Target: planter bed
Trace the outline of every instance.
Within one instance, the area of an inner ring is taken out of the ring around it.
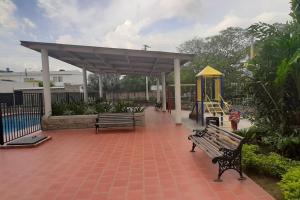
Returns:
[[[55,116],[51,116],[47,118],[43,118],[42,121],[42,130],[48,130],[69,129],[73,129],[90,128],[94,128],[97,116],[97,114],[92,114],[94,115],[75,115]],[[135,119],[135,125],[138,126],[144,126],[145,124],[145,112],[142,112],[138,113],[134,113]]]

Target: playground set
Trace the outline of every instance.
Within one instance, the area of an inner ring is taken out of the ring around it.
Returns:
[[[229,126],[229,121],[227,116],[229,109],[229,104],[223,100],[224,90],[224,74],[210,66],[206,66],[205,68],[196,75],[196,84],[182,84],[181,86],[187,89],[193,98],[195,100],[188,100],[190,101],[194,101],[194,104],[191,110],[192,110],[189,116],[192,119],[194,119],[204,127],[206,120],[207,117],[211,119],[214,118],[218,118],[219,125],[226,127]],[[169,85],[167,89],[167,109],[169,113],[175,107],[174,98],[174,85]]]
[[[206,66],[205,68],[196,75],[196,99],[194,108],[191,113],[195,112],[197,122],[201,122],[202,127],[205,125],[205,117],[208,115],[205,115],[206,112],[211,116],[220,118],[219,119],[221,127],[225,125],[223,124],[228,121],[225,117],[227,112],[228,112],[229,108],[228,104],[224,101],[223,96],[224,88],[223,86],[224,82],[224,78],[223,74],[219,71],[210,66]]]

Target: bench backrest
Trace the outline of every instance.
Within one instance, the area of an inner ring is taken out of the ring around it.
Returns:
[[[99,113],[97,118],[96,121],[100,123],[103,122],[114,122],[118,123],[116,122],[129,121],[133,121],[134,123],[134,114],[133,112],[130,112],[126,113]]]
[[[212,141],[217,145],[215,146],[227,148],[232,150],[237,149],[241,147],[243,143],[243,137],[240,136],[233,133],[220,128],[214,125],[210,125],[207,125],[206,130],[205,137],[209,138]]]

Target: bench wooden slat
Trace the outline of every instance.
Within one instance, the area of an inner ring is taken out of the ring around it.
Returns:
[[[130,127],[134,128],[135,126],[135,124],[134,113],[130,112],[126,113],[99,113],[95,124],[96,128],[96,132],[98,132],[98,129],[101,128],[120,128],[122,127],[126,128]]]
[[[215,137],[217,134],[214,134],[210,131],[208,131],[209,136],[210,134],[211,140],[212,140],[219,145],[219,148],[223,148],[222,147],[230,149],[235,149],[237,146],[226,143],[225,141],[219,138]]]
[[[242,137],[212,125],[208,125],[204,130],[195,130],[197,134],[191,135],[187,138],[193,142],[192,152],[194,152],[195,147],[202,149],[208,156],[212,158],[212,163],[219,163],[219,170],[217,182],[221,180],[220,178],[224,171],[229,169],[233,169],[239,172],[240,176],[240,180],[244,179],[242,173],[241,158],[241,154],[242,146],[244,142]]]
[[[204,137],[200,137],[196,138],[196,136],[194,139],[195,143],[199,144],[199,146],[198,147],[207,152],[210,152],[210,155],[209,156],[213,158],[214,157],[218,156],[222,154],[219,150],[219,148],[217,148],[211,145],[210,141],[208,140]]]

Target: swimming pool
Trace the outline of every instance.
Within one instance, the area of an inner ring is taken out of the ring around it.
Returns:
[[[17,136],[21,135],[25,135],[35,131],[40,130],[41,115],[37,113],[30,113],[26,114],[14,114],[7,116],[2,116],[2,120],[3,128],[4,135],[9,135],[13,134]]]

